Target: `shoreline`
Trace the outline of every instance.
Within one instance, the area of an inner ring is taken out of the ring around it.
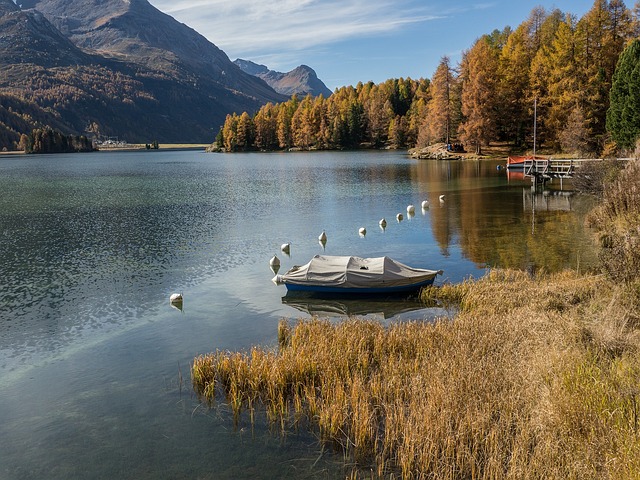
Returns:
[[[206,150],[207,144],[160,144],[159,149],[147,149],[150,151],[178,151],[201,150],[204,152]],[[130,151],[143,151],[147,150],[145,145],[139,144],[132,144],[127,146],[117,147],[97,148],[91,152],[70,152],[73,153],[90,153]],[[0,152],[0,158],[6,156],[13,156],[32,155],[26,153],[23,151],[9,151],[5,152]],[[57,152],[52,154],[54,155],[58,153],[70,153],[68,152]],[[34,155],[42,155],[38,153]]]

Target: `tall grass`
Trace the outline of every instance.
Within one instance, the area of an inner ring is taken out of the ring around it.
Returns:
[[[640,161],[636,160],[628,163],[626,167],[613,182],[608,183],[604,190],[603,203],[588,216],[589,223],[598,230],[602,248],[601,255],[603,265],[610,276],[615,280],[630,283],[637,281],[640,270]]]
[[[386,477],[455,479],[550,478],[640,478],[640,339],[635,326],[636,298],[603,276],[582,277],[570,272],[537,279],[521,272],[493,271],[485,278],[426,292],[461,305],[460,314],[452,321],[399,323],[386,327],[371,321],[350,320],[337,324],[315,319],[291,325],[283,321],[279,330],[281,348],[277,352],[254,348],[248,353],[217,353],[196,358],[191,369],[195,390],[210,403],[222,395],[237,416],[261,406],[281,431],[302,426],[316,430],[322,443],[343,451],[363,468],[351,477]]]

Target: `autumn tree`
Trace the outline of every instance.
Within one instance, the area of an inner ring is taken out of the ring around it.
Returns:
[[[258,111],[254,119],[255,133],[255,147],[261,150],[273,150],[278,148],[277,123],[277,109],[272,103],[268,103]]]
[[[368,118],[369,134],[370,141],[374,147],[379,147],[385,144],[388,140],[388,129],[393,113],[391,102],[384,94],[383,89],[375,85],[371,85],[368,91],[365,103],[363,105]]]
[[[531,75],[536,58],[542,50],[546,53],[554,38],[559,24],[562,20],[562,13],[557,9],[548,14],[543,7],[537,7],[532,10],[527,20],[517,27],[509,36],[500,53],[500,82],[499,89],[502,108],[498,125],[500,138],[511,140],[515,145],[523,146],[532,133],[532,120],[534,99],[539,98],[540,92],[535,89],[540,86],[537,76]],[[543,53],[539,58],[545,58]]]
[[[294,114],[299,104],[297,96],[293,95],[291,99],[283,104],[281,104],[278,112],[277,123],[277,135],[280,148],[288,149],[293,145],[293,141],[291,129],[291,122]]]
[[[588,154],[589,150],[589,135],[586,127],[584,114],[581,108],[578,106],[572,110],[562,131],[560,132],[559,139],[561,147],[564,152],[570,152],[582,155]]]
[[[233,152],[237,150],[237,132],[238,118],[237,114],[228,114],[226,117],[225,122],[222,129],[222,139],[224,148],[226,152]]]
[[[292,116],[291,125],[291,134],[294,146],[303,149],[308,149],[315,144],[315,134],[314,127],[312,123],[312,109],[311,96],[307,95],[300,103]]]
[[[541,48],[538,52],[532,65],[531,79],[534,94],[538,100],[538,131],[542,139],[546,139],[558,149],[560,145],[559,133],[565,128],[568,118],[575,109],[580,108],[581,96],[580,88],[584,83],[579,54],[581,46],[576,35],[576,18],[571,15],[566,15],[565,20],[558,25],[555,37],[550,46]]]
[[[449,57],[443,56],[431,80],[429,89],[430,97],[426,108],[425,117],[419,135],[421,144],[425,145],[432,142],[440,142],[451,143],[451,137],[455,134],[457,127],[457,118],[455,105],[456,99],[456,89],[457,77],[455,71],[451,66]]]
[[[247,112],[243,112],[239,118],[237,124],[237,132],[236,136],[237,142],[237,148],[241,150],[247,150],[251,149],[254,145],[255,129],[253,121]]]
[[[461,65],[461,79],[462,83],[461,102],[463,121],[459,128],[459,135],[463,142],[474,146],[476,154],[481,154],[483,145],[488,145],[491,140],[495,138],[498,112],[498,100],[496,95],[498,80],[497,76],[498,68],[498,51],[490,46],[490,37],[484,36],[477,40],[471,49],[464,53]]]

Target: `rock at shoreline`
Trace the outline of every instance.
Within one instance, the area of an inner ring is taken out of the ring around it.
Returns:
[[[411,158],[423,159],[446,160],[459,160],[463,158],[459,153],[448,151],[445,142],[436,144],[421,148],[416,148],[409,151]]]

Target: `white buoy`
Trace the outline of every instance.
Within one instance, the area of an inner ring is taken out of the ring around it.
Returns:
[[[279,258],[275,255],[270,259],[269,263],[271,267],[278,267],[280,266],[280,262]]]
[[[181,293],[174,293],[170,295],[170,303],[174,304],[175,303],[182,303],[183,301],[183,294]]]
[[[383,229],[387,226],[387,222],[385,218],[382,218],[379,222],[380,227],[384,228]]]
[[[396,216],[397,221],[399,222],[403,220],[403,218],[404,218],[402,213],[398,213]]]
[[[407,211],[407,213],[412,214],[415,212],[415,208],[414,205],[410,204],[411,205],[408,205],[406,209]]]
[[[290,252],[290,249],[291,243],[289,242],[281,245],[281,251],[287,254],[291,253]]]
[[[439,196],[439,200],[440,202],[444,202],[445,198],[445,195],[443,194]]]
[[[421,204],[422,209],[426,209],[429,208],[429,204],[430,205],[428,200],[424,200]]]
[[[359,233],[361,236],[365,236],[366,234],[366,228],[364,227],[360,227],[359,229]]]
[[[327,236],[325,232],[325,230],[324,229],[318,238],[319,241],[323,243],[327,241]]]

